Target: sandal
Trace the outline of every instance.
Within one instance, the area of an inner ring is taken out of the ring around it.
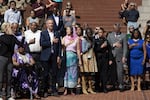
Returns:
[[[40,99],[41,97],[36,94],[33,95],[35,99]]]

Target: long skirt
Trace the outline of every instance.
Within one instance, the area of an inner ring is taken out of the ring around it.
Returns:
[[[89,50],[89,51],[82,55],[83,65],[84,66],[80,67],[80,72],[98,72],[97,63],[96,62],[96,58],[92,48]]]
[[[77,65],[77,54],[73,52],[69,51],[66,51],[66,70],[64,80],[64,87],[69,88],[75,88],[75,87],[77,84],[78,75],[77,72],[78,72]]]
[[[14,86],[15,88],[19,88],[17,90],[21,91],[19,92],[28,91],[32,91],[33,94],[37,93],[38,91],[38,79],[36,74],[33,70],[32,72],[31,66],[30,68],[28,67],[29,68],[24,67],[19,69],[17,68],[13,68],[12,74],[13,82],[12,83]],[[15,87],[15,86],[19,86],[17,87]],[[32,90],[31,89],[32,87]]]

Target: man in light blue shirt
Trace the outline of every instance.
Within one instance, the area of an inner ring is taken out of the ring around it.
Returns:
[[[10,1],[10,9],[6,10],[5,14],[4,15],[4,22],[7,22],[12,24],[13,23],[18,23],[20,26],[22,23],[22,19],[20,11],[19,12],[16,8],[16,2],[14,1]]]

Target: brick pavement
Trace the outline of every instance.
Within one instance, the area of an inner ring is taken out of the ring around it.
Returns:
[[[73,96],[71,95],[56,97],[50,96],[47,98],[41,98],[41,100],[150,100],[150,90],[146,90],[144,91],[140,91],[142,92],[136,91],[128,91],[122,92],[116,91],[110,92],[106,94],[102,93],[93,94],[85,95],[84,94],[78,95]],[[30,100],[28,99],[16,99],[19,100]]]

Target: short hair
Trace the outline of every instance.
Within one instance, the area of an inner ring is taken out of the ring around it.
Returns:
[[[16,6],[16,2],[13,0],[11,0],[9,3],[9,4],[14,3]]]
[[[54,22],[52,18],[48,18],[48,20],[47,18],[45,22],[48,23],[46,22],[50,20]]]
[[[100,27],[99,30],[102,30],[102,32],[105,32],[104,28]]]
[[[129,2],[131,3],[128,5],[133,6],[131,5],[135,6],[137,5],[133,2]]]
[[[130,24],[129,29],[131,28],[135,29],[135,28],[132,24],[131,26]]]
[[[37,26],[39,24],[35,21],[33,21],[28,24],[32,25],[34,22]]]
[[[114,27],[121,28],[121,24],[120,23],[116,23],[115,22]]]

